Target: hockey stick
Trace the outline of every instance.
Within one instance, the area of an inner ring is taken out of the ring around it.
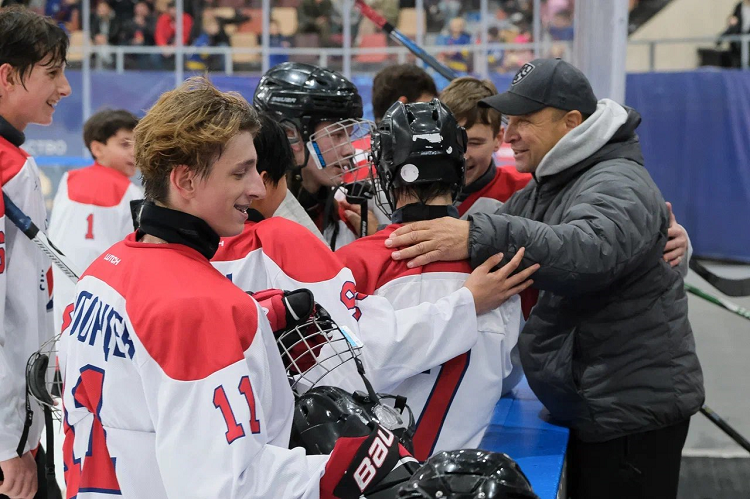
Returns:
[[[450,81],[458,76],[449,68],[439,62],[405,35],[399,31],[382,16],[374,10],[362,0],[355,0],[355,5],[360,9],[361,13],[388,34],[390,38],[405,47],[441,75]]]
[[[689,263],[689,267],[701,277],[714,287],[725,295],[735,297],[746,296],[750,296],[750,278],[740,279],[731,279],[718,276],[712,272],[696,259],[692,258]]]
[[[706,405],[705,404],[701,407],[700,412],[715,424],[739,445],[749,452],[750,452],[750,442],[746,439],[738,432],[717,414]]]
[[[717,297],[705,292],[698,288],[689,284],[685,283],[685,290],[706,300],[730,311],[746,319],[750,320],[750,311],[731,302],[722,298]]]
[[[49,241],[44,233],[32,222],[31,218],[24,214],[3,191],[3,199],[7,217],[33,242],[51,259],[53,263],[69,277],[74,283],[78,281],[79,273],[74,270],[74,266],[69,262],[67,258],[53,243]]]

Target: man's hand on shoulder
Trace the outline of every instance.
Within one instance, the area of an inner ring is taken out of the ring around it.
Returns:
[[[393,260],[409,260],[407,266],[411,268],[437,261],[450,261],[463,260],[469,258],[468,243],[470,222],[449,217],[445,217],[436,220],[420,221],[408,224],[393,232],[385,242],[386,247],[393,248],[403,248],[393,252],[392,256]]]

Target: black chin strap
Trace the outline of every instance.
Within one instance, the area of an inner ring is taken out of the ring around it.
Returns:
[[[136,236],[139,241],[146,233],[172,243],[182,244],[194,249],[210,260],[215,254],[218,248],[220,237],[204,220],[187,213],[159,206],[151,201],[145,201],[140,214],[140,224]]]

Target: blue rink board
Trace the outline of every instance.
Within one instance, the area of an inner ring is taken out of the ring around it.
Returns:
[[[536,494],[542,499],[553,499],[557,498],[566,452],[569,432],[567,428],[553,425],[541,419],[544,414],[548,414],[541,403],[532,392],[524,378],[514,390],[498,402],[490,424],[480,445],[482,449],[506,453],[516,461],[529,479]]]

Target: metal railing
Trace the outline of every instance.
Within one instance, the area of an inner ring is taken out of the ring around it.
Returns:
[[[82,45],[69,48],[70,60],[77,61],[76,56],[81,56],[81,61],[94,56],[94,69],[103,69],[107,64],[103,61],[114,56],[114,69],[118,74],[127,71],[125,61],[127,55],[175,55],[175,61],[184,60],[188,57],[196,54],[205,55],[223,55],[223,74],[234,75],[236,62],[232,59],[234,55],[254,55],[258,57],[256,64],[260,73],[262,59],[270,55],[305,56],[317,56],[317,65],[328,67],[331,58],[344,58],[348,56],[355,62],[358,55],[377,55],[394,56],[399,63],[406,62],[411,53],[404,47],[392,46],[384,47],[346,48],[342,47],[324,48],[311,47],[307,48],[240,47],[175,46],[167,47],[154,46],[140,47],[136,46]],[[548,54],[554,46],[562,58],[569,58],[572,51],[572,42],[553,42],[545,41],[528,43],[496,43],[453,45],[429,45],[424,47],[427,52],[433,55],[444,53],[459,53],[470,54],[474,68],[484,68],[485,73],[479,75],[486,78],[488,69],[482,62],[483,54],[499,51],[508,52],[528,51],[534,54]],[[509,68],[513,71],[518,68]]]
[[[656,46],[663,45],[690,44],[708,44],[714,46],[729,42],[741,42],[741,67],[747,70],[750,66],[750,34],[734,35],[707,37],[698,37],[659,39],[629,40],[628,45],[647,45],[649,54],[648,61],[649,71],[656,71]]]

